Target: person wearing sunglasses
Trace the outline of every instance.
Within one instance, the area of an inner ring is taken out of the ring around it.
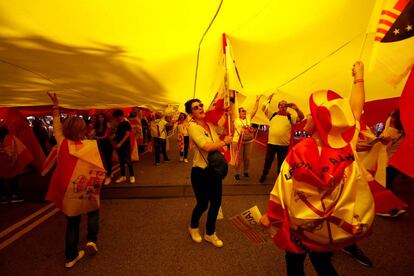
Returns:
[[[223,247],[223,241],[218,238],[215,232],[216,221],[222,199],[222,180],[214,177],[205,169],[207,166],[207,159],[209,152],[215,151],[219,151],[224,147],[230,144],[232,140],[232,135],[227,135],[221,140],[214,125],[205,121],[206,116],[203,105],[199,99],[190,99],[185,104],[185,109],[192,119],[189,124],[188,131],[190,138],[195,145],[194,150],[193,164],[191,172],[191,181],[196,200],[196,204],[193,210],[191,218],[191,223],[189,229],[190,236],[194,242],[199,243],[203,241],[199,231],[199,221],[203,213],[208,209],[206,228],[204,239],[217,247]],[[218,124],[224,123],[224,115]]]
[[[256,101],[253,108],[250,113],[243,107],[239,107],[239,117],[234,120],[234,128],[235,130],[232,143],[233,143],[233,148],[238,150],[238,159],[237,166],[235,166],[235,174],[234,178],[236,181],[240,181],[241,167],[243,167],[243,176],[247,178],[249,177],[249,170],[251,147],[252,143],[255,138],[256,131],[251,125],[251,120],[257,112],[261,95],[256,97]]]

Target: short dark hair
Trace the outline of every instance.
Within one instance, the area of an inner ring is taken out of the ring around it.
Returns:
[[[112,116],[116,118],[118,118],[124,116],[124,112],[120,109],[115,109],[117,110],[113,111]]]
[[[191,114],[192,112],[192,105],[194,102],[198,102],[201,103],[201,101],[199,99],[195,98],[193,99],[188,100],[185,104],[185,110],[187,114]]]

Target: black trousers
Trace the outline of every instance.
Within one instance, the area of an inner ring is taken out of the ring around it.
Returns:
[[[129,170],[129,177],[134,176],[134,173],[131,158],[131,150],[130,146],[126,146],[124,142],[124,144],[121,148],[117,149],[117,153],[119,158],[120,166],[120,170],[121,176],[125,176],[126,175],[125,170],[125,165],[127,165]]]
[[[275,145],[271,144],[267,144],[266,156],[265,159],[263,171],[262,175],[266,177],[272,165],[274,158],[275,160],[275,155],[277,155],[278,163],[277,170],[277,174],[279,174],[281,166],[283,162],[287,155],[289,148],[289,146]]]
[[[187,158],[188,154],[189,143],[190,139],[189,141],[189,136],[184,136],[184,147],[183,152],[180,152],[180,156],[184,157],[182,158]]]
[[[392,191],[392,192],[396,192],[395,191],[393,184],[394,181],[399,174],[401,174],[401,172],[397,169],[389,165],[386,168],[386,188]]]
[[[208,212],[206,226],[206,234],[211,235],[215,233],[215,228],[217,216],[221,205],[222,197],[222,181],[213,178],[206,173],[204,169],[197,167],[193,167],[191,173],[191,181],[194,193],[196,197],[196,205],[193,210],[191,220],[191,228],[199,228],[199,221],[203,213],[209,208]]]
[[[154,145],[155,161],[156,163],[160,163],[160,156],[161,152],[163,155],[163,159],[164,161],[168,161],[169,159],[166,152],[166,139],[162,139],[157,137],[153,137]]]
[[[0,178],[0,197],[8,198],[7,197],[8,193],[7,195],[6,183],[8,182],[9,184],[10,192],[11,196],[16,195],[14,196],[20,197],[21,195],[18,182],[17,175],[16,177],[8,179],[4,179]]]
[[[311,261],[316,271],[319,276],[334,276],[338,275],[336,271],[331,262],[331,260],[333,253],[331,252],[310,252],[309,255]],[[305,275],[304,268],[304,262],[307,254],[303,254],[293,253],[286,251],[285,259],[287,266],[287,276],[300,276]]]
[[[71,216],[73,217],[66,216],[67,221],[66,232],[66,244],[65,253],[67,261],[71,261],[75,259],[78,255],[79,231],[80,224],[81,220],[81,215],[77,216]],[[87,242],[92,242],[96,243],[99,230],[99,209],[88,213],[87,216],[88,217],[87,222]]]
[[[113,166],[112,162],[113,148],[111,143],[108,138],[107,140],[98,141],[98,145],[106,171],[106,176],[110,177],[112,172],[112,166]]]

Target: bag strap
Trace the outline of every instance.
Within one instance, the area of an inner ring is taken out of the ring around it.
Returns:
[[[291,125],[295,125],[292,123],[291,117],[291,114],[289,113],[287,113],[286,116],[288,119]],[[274,112],[270,118],[269,121],[271,121],[277,114],[278,116],[278,112]]]

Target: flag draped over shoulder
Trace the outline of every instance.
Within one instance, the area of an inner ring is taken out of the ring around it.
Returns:
[[[99,208],[100,202],[99,195],[103,181],[105,177],[105,170],[102,163],[96,140],[84,140],[76,142],[64,139],[58,150],[58,162],[50,183],[46,199],[51,201],[68,216],[75,216],[93,211]]]
[[[376,30],[375,42],[372,55],[373,64],[372,66],[375,70],[380,75],[391,84],[395,85],[401,81],[409,72],[414,62],[414,1],[406,0],[385,0],[379,17],[378,26]]]
[[[365,179],[362,175],[358,161],[350,146],[340,149],[334,149],[323,146],[319,156],[318,146],[313,138],[307,138],[300,142],[290,150],[288,155],[282,165],[280,173],[271,193],[267,213],[272,226],[279,228],[273,239],[276,245],[282,249],[296,253],[306,253],[312,251],[322,252],[335,250],[354,243],[369,233],[375,215],[372,195]]]
[[[33,157],[31,153],[27,148],[18,138],[11,134],[7,134],[3,142],[0,146],[0,178],[12,178],[22,173],[26,166],[33,161]]]
[[[41,171],[43,164],[45,160],[45,155],[40,145],[27,120],[20,112],[20,111],[14,108],[9,108],[2,110],[5,114],[2,114],[3,120],[2,124],[3,124],[8,128],[9,132],[19,139],[30,152],[33,158],[32,164],[40,171]]]

